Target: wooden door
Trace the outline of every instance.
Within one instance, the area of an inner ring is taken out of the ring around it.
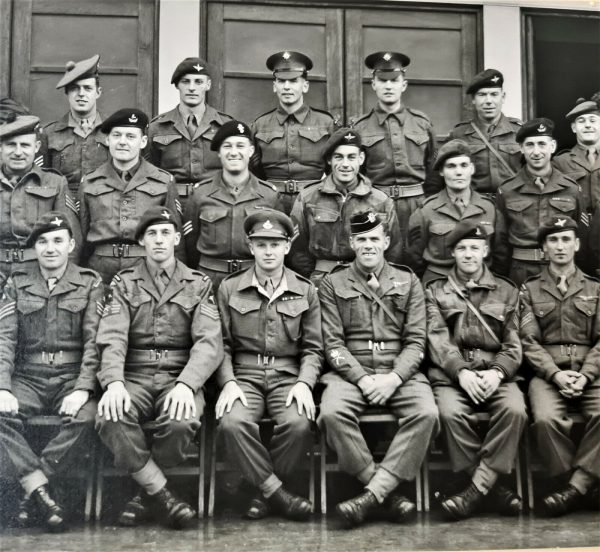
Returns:
[[[464,97],[467,84],[477,71],[477,11],[467,11],[455,6],[450,10],[415,9],[399,6],[393,9],[349,9],[345,11],[345,42],[346,62],[345,71],[346,109],[348,117],[366,112],[376,104],[376,97],[371,88],[371,71],[364,66],[364,58],[372,52],[390,50],[402,52],[412,59],[406,73],[409,85],[403,97],[407,105],[423,111],[429,115],[439,136],[446,135],[455,124],[469,115],[470,102]]]
[[[290,50],[301,51],[313,60],[314,66],[309,75],[310,87],[307,97],[308,103],[317,108],[326,109],[337,117],[343,116],[343,42],[342,38],[343,20],[343,10],[329,8],[262,5],[258,4],[209,2],[206,27],[207,45],[207,61],[213,67],[212,88],[207,98],[210,104],[241,120],[250,122],[263,113],[275,107],[277,101],[272,89],[273,75],[266,67],[265,62],[269,55],[279,51]]]
[[[137,107],[151,114],[155,106],[154,80],[155,54],[155,26],[156,0],[96,0],[92,1],[72,0],[17,0],[13,5],[11,84],[11,96],[25,104],[45,122],[62,116],[67,110],[63,90],[56,90],[55,86],[64,72],[66,61],[76,61],[100,54],[100,77],[103,94],[99,101],[100,110],[107,115],[122,107]]]

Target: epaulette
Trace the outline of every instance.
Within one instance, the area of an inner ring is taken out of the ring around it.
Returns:
[[[511,285],[512,288],[518,289],[518,286],[509,278],[502,275],[496,274],[497,273],[492,273],[494,277],[502,280],[506,282]]]
[[[100,274],[94,270],[89,268],[83,267],[78,266],[79,272],[82,275],[90,276],[94,278],[96,280],[101,278]]]
[[[582,271],[583,276],[587,279],[593,281],[597,283],[600,283],[600,278],[587,274]]]
[[[93,171],[83,175],[81,180],[82,184],[85,181],[89,181],[99,177],[100,175],[95,174],[101,169],[102,165]]]
[[[114,287],[118,282],[122,281],[122,277],[121,276],[126,274],[131,273],[134,271],[134,267],[130,267],[132,268],[127,268],[120,271],[116,274],[113,277],[110,283],[110,287]]]
[[[296,278],[302,282],[309,284],[313,284],[312,283],[310,279],[305,277],[297,272],[293,271]]]
[[[274,108],[258,116],[254,119],[253,123],[257,121],[259,119],[276,111],[277,108]]]
[[[54,174],[61,177],[63,176],[62,173],[55,169],[51,167],[39,167],[43,172],[48,173]]]
[[[171,173],[161,168],[154,165],[151,166],[156,169],[160,176],[161,176],[168,179],[168,182],[172,182],[174,179]],[[150,178],[154,175],[148,175],[149,179]]]
[[[329,112],[323,109],[312,107],[314,106],[310,106],[311,110],[328,116],[329,117],[333,120],[335,120],[334,116]]]
[[[322,183],[324,179],[320,180],[318,180],[305,185],[300,191],[300,195],[303,196],[309,191],[313,191],[313,188],[318,185]]]
[[[346,263],[340,263],[338,264],[333,268],[329,271],[329,274],[332,274],[339,271],[344,269],[348,269],[350,265],[350,262]]]
[[[470,126],[471,122],[471,120],[466,120],[468,121],[462,121],[455,124],[454,128],[457,128],[461,126],[466,126],[466,125]]]
[[[210,279],[208,275],[201,271],[196,269],[190,269],[190,272],[195,276],[199,276],[202,280],[203,281],[209,280]]]
[[[371,111],[356,117],[351,117],[349,121],[349,125],[351,128],[353,127],[360,122],[368,118],[369,118],[373,111],[372,109]]]
[[[431,123],[429,116],[425,113],[419,110],[412,108],[406,107],[407,110],[414,115],[418,116],[426,120],[430,123]]]
[[[222,279],[222,282],[226,281],[235,277],[241,276],[244,273],[249,270],[253,270],[253,266],[249,266],[248,268],[237,271],[229,274]]]
[[[484,194],[479,193],[481,199],[485,200],[489,202],[493,205],[495,205],[495,201],[488,196]]]
[[[230,115],[224,112],[218,111],[217,109],[217,113],[221,116],[228,121],[230,120],[234,120],[234,118]]]
[[[404,270],[412,274],[416,274],[414,272],[409,266],[391,262],[389,261],[387,261],[389,265],[395,268],[399,269]]]
[[[439,196],[438,193],[436,193],[424,199],[422,205],[423,206],[435,199],[438,199]]]
[[[508,119],[510,122],[519,126],[522,126],[523,124],[523,123],[520,119],[512,117],[508,117]]]
[[[437,275],[431,279],[426,283],[424,285],[425,288],[428,288],[433,285],[433,284],[442,280],[446,280],[447,278],[447,276],[441,275]]]
[[[555,158],[568,153],[571,153],[571,149],[564,149],[555,154],[554,158]]]
[[[195,189],[203,185],[206,185],[211,183],[213,179],[212,175],[211,177],[205,178],[195,183],[194,184],[193,189]]]
[[[538,279],[541,277],[541,273],[539,274],[538,274],[530,276],[523,282],[523,286],[527,283]]]
[[[165,113],[162,113],[157,115],[149,121],[152,123],[159,120],[163,117],[164,117]]]
[[[257,178],[258,183],[263,185],[276,192],[277,192],[277,188],[271,183],[267,181]]]

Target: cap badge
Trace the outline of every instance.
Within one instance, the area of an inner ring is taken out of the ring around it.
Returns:
[[[547,128],[542,122],[537,129],[538,132],[544,132],[548,129]]]
[[[478,226],[475,231],[475,235],[479,236],[482,235],[481,229]]]
[[[291,56],[290,57],[290,53],[286,51],[287,52],[284,52],[282,56],[284,60],[289,60]]]
[[[137,123],[138,121],[138,117],[134,114],[133,114],[129,117],[128,121],[131,123]]]
[[[271,220],[267,220],[263,223],[262,227],[267,230],[269,230],[273,228],[273,224],[269,221]]]
[[[244,134],[245,132],[244,126],[242,124],[238,124],[237,127],[240,134]]]
[[[565,225],[567,221],[565,220],[567,219],[562,219],[558,218],[554,225],[560,227],[566,226]]]
[[[372,223],[376,221],[376,215],[373,213],[371,212],[367,214],[368,221]]]
[[[204,68],[199,64],[197,64],[193,66],[194,70],[195,68],[197,72],[199,72]]]
[[[388,61],[390,60],[392,56],[391,55],[390,53],[386,52],[383,56],[383,60]]]
[[[164,211],[160,214],[166,219],[169,220],[171,216],[171,214],[166,211]]]
[[[489,80],[492,80],[490,81],[494,83],[498,82],[499,78],[498,74],[497,76],[496,74],[494,77]]]
[[[63,221],[63,220],[57,217],[54,217],[56,218],[49,223],[57,226],[58,227],[62,225]]]
[[[355,135],[349,132],[348,134],[344,136],[344,139],[349,142],[355,139]]]

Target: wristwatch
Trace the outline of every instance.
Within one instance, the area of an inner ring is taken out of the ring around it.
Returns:
[[[496,371],[498,375],[500,382],[501,382],[505,379],[505,375],[503,371],[498,368],[495,368]]]

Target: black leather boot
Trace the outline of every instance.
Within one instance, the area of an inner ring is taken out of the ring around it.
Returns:
[[[44,484],[33,491],[31,495],[31,500],[33,500],[47,529],[52,532],[61,532],[65,530],[66,526],[64,518],[64,513],[62,508],[52,497],[49,492],[48,485]]]
[[[378,509],[379,504],[377,499],[373,493],[369,490],[365,490],[363,493],[353,498],[340,503],[336,505],[336,511],[344,520],[350,526],[356,526],[361,524],[372,514]]]

